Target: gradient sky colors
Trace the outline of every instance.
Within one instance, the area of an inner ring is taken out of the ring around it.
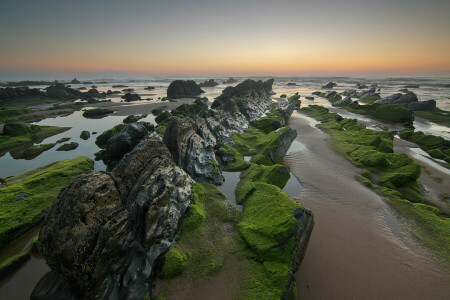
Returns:
[[[425,1],[411,0],[366,0],[246,1],[224,0],[162,1],[49,1],[2,0],[0,14],[0,71],[75,72],[125,71],[133,73],[166,74],[243,74],[314,75],[383,73],[403,73],[407,74],[433,72],[450,70],[450,1],[438,0]]]

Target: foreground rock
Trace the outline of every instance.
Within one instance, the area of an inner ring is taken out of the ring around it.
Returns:
[[[202,93],[204,92],[195,81],[191,80],[176,80],[172,82],[171,82],[167,90],[167,97],[174,99],[181,98],[191,98],[196,97]]]
[[[191,201],[191,186],[193,182],[185,172],[174,164],[169,152],[159,137],[154,133],[141,142],[118,163],[111,173],[93,171],[80,175],[61,191],[44,221],[39,237],[39,250],[52,270],[41,279],[34,290],[31,299],[140,299],[151,296],[155,267],[174,242],[182,218]]]

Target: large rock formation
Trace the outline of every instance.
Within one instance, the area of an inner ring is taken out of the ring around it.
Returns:
[[[73,100],[79,98],[83,93],[80,91],[66,86],[62,83],[54,83],[56,84],[50,86],[45,89],[47,92],[48,97],[53,98],[51,99],[69,100]]]
[[[167,97],[174,99],[181,98],[192,98],[197,96],[204,92],[197,84],[195,81],[191,80],[176,80],[172,82],[171,82],[167,90]]]
[[[14,88],[8,87],[4,88],[0,88],[0,101],[2,100],[6,100],[11,98],[22,97],[33,97],[46,95],[38,89],[36,88],[30,89],[29,87],[25,86],[23,87],[18,87]]]
[[[175,165],[169,152],[157,135],[153,133],[136,145],[133,150],[123,157],[111,173],[93,171],[80,175],[61,191],[45,219],[40,233],[39,250],[52,270],[40,280],[33,292],[31,299],[142,299],[150,296],[155,267],[174,242],[183,216],[190,204],[192,179],[181,169]]]
[[[214,79],[211,79],[207,80],[199,84],[200,87],[214,87],[218,85],[218,84]]]
[[[419,102],[416,94],[412,92],[408,92],[405,94],[397,93],[375,101],[375,103],[388,104],[393,104],[402,106],[410,110],[434,110],[436,107],[436,100],[431,100]]]

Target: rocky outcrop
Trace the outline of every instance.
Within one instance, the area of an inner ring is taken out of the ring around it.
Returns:
[[[237,80],[232,77],[228,79],[223,82],[225,84],[231,84],[236,83],[239,81]]]
[[[333,106],[341,106],[348,105],[352,103],[352,101],[351,97],[347,96],[347,97],[334,103]]]
[[[139,94],[126,93],[125,95],[121,97],[126,102],[137,101],[141,100],[141,98]]]
[[[44,96],[45,94],[38,89],[37,88],[29,89],[31,88],[24,86],[26,87],[21,87],[11,88],[13,87],[0,88],[0,101],[2,100],[6,100],[11,98],[22,97],[35,97]]]
[[[136,122],[128,125],[124,128],[117,134],[113,136],[107,140],[105,149],[100,151],[101,152],[96,153],[96,159],[101,159],[109,169],[113,169],[117,164],[121,160],[125,154],[129,153],[138,143],[144,139],[149,137],[154,131],[154,127],[151,123],[143,122]]]
[[[271,162],[277,163],[279,159],[280,158],[285,156],[290,147],[292,143],[295,139],[297,135],[297,131],[290,128],[286,132],[282,133],[279,139],[279,143],[278,145],[275,149],[271,150],[267,153],[267,156],[273,161]],[[278,129],[281,130],[283,129]]]
[[[56,84],[50,86],[46,88],[47,94],[50,98],[62,100],[73,100],[79,98],[83,93],[80,91],[66,86],[62,83],[54,83]]]
[[[207,80],[199,84],[200,87],[214,87],[218,85],[218,84],[214,79],[211,79]]]
[[[202,93],[204,92],[197,84],[195,81],[191,80],[176,80],[172,82],[171,82],[167,89],[167,97],[174,99],[181,98],[192,98],[196,97]]]
[[[325,89],[329,89],[334,87],[338,85],[337,84],[333,82],[330,82],[328,83],[321,88]]]
[[[375,103],[386,104],[394,104],[402,106],[410,110],[434,110],[436,107],[436,100],[431,100],[419,102],[416,94],[412,92],[408,92],[405,94],[397,93],[375,101]]]
[[[111,173],[93,171],[80,175],[61,191],[44,220],[39,239],[39,251],[45,258],[52,271],[44,276],[36,286],[31,297],[33,299],[138,299],[150,297],[157,265],[173,243],[183,217],[190,204],[192,179],[180,168],[175,165],[169,152],[157,135],[153,133],[140,141],[116,166]]]
[[[71,81],[70,80],[70,84],[81,84],[81,82],[75,78]]]

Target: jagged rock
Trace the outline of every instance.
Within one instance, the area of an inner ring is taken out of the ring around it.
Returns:
[[[205,81],[204,82],[199,84],[200,87],[214,87],[218,85],[218,84],[214,79],[210,79]]]
[[[337,93],[336,91],[329,91],[331,92],[327,92],[325,95],[326,99],[327,98],[331,97],[338,94]]]
[[[150,136],[150,134],[154,132],[154,127],[151,123],[143,122],[130,123],[117,134],[111,137],[106,143],[105,150],[102,150],[96,154],[96,159],[101,159],[107,165],[109,169],[113,169],[117,164],[121,160],[125,154],[129,153],[140,141]]]
[[[80,135],[80,138],[84,140],[88,140],[90,137],[90,133],[87,131],[82,131]]]
[[[325,89],[329,89],[334,87],[338,85],[337,84],[333,82],[330,82],[328,83],[321,88]]]
[[[181,169],[175,165],[167,149],[156,134],[152,134],[148,138],[141,141],[133,150],[118,163],[111,173],[93,171],[85,173],[77,177],[61,191],[44,220],[39,237],[39,251],[45,258],[52,271],[43,277],[33,291],[32,299],[100,299],[141,299],[151,296],[155,267],[174,242],[175,237],[178,232],[182,218],[190,204],[192,179]],[[72,291],[78,291],[79,295],[74,295]]]
[[[69,83],[72,84],[80,84],[81,82],[75,78]]]
[[[175,99],[180,98],[193,98],[199,95],[204,92],[193,80],[176,80],[172,82],[171,82],[167,89],[167,97]]]
[[[347,97],[334,103],[333,106],[339,106],[348,105],[352,103],[351,97],[347,96]]]
[[[276,162],[277,158],[285,156],[290,147],[292,143],[295,139],[297,135],[297,131],[290,128],[289,129],[289,130],[281,135],[280,138],[278,147],[272,151],[272,150],[267,154],[270,159],[274,162]]]
[[[403,94],[400,93],[394,94],[378,100],[374,102],[377,103],[386,104],[390,104],[407,103],[418,102],[417,94],[410,92],[409,93]]]
[[[94,83],[91,81],[83,81],[83,84],[87,85],[91,85]]]

